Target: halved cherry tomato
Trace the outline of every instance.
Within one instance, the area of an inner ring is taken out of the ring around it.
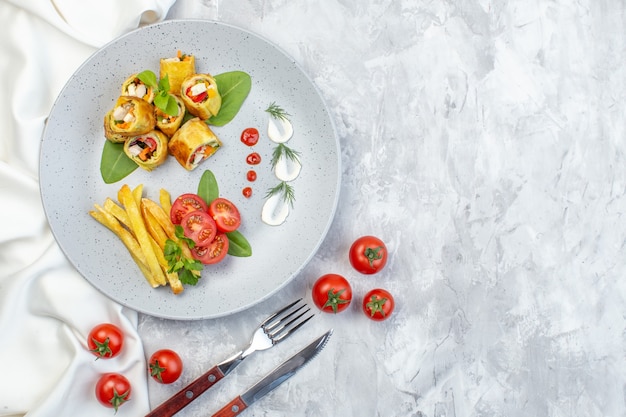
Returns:
[[[161,349],[152,354],[149,361],[149,367],[150,375],[157,381],[164,384],[169,384],[175,382],[180,376],[183,370],[183,364],[179,355],[171,349]]]
[[[180,224],[183,217],[190,212],[198,210],[206,212],[208,208],[206,202],[196,194],[191,193],[187,193],[181,195],[174,200],[170,212],[170,216],[172,223],[176,225]]]
[[[131,389],[131,385],[127,378],[120,374],[116,373],[106,373],[99,378],[95,388],[95,394],[98,401],[106,407],[114,408],[117,413],[119,407],[130,399]]]
[[[226,233],[235,231],[240,225],[241,221],[240,214],[236,206],[228,200],[224,198],[217,198],[209,204],[208,212],[215,221],[217,226],[218,231],[224,232]]]
[[[191,249],[193,257],[206,265],[217,263],[224,259],[228,251],[229,245],[229,241],[226,235],[218,232],[212,242],[206,246],[196,246],[192,249]]]
[[[331,273],[323,275],[316,280],[312,288],[312,298],[314,303],[321,311],[331,313],[337,313],[343,311],[348,307],[352,299],[352,290],[348,281],[341,275]]]
[[[182,218],[181,223],[185,236],[193,240],[197,246],[205,246],[211,243],[215,237],[217,232],[217,228],[216,223],[208,213],[204,211],[196,210],[198,211],[193,211],[187,214]]]
[[[395,305],[394,297],[386,290],[377,288],[368,292],[364,297],[362,304],[363,312],[371,319],[375,321],[380,321],[385,320],[390,317],[394,309]]]
[[[363,274],[374,274],[380,271],[385,266],[387,259],[387,249],[383,241],[376,237],[372,236],[362,236],[354,241],[349,250],[349,260],[352,266],[359,272]]]
[[[109,323],[103,323],[94,327],[90,332],[87,339],[88,349],[99,358],[113,358],[119,354],[123,346],[124,336],[120,328],[113,324]]]

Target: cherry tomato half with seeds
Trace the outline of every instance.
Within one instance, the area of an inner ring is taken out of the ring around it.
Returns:
[[[352,298],[352,290],[348,281],[342,275],[332,274],[326,274],[318,278],[313,285],[312,290],[312,298],[314,303],[321,311],[331,313],[338,313],[347,309],[351,302]]]
[[[131,391],[131,385],[127,378],[120,374],[116,373],[108,373],[101,376],[98,381],[95,388],[95,394],[98,401],[106,407],[113,408],[117,412],[119,407],[130,399]]]
[[[181,195],[174,200],[170,212],[170,217],[173,224],[178,225],[180,224],[183,217],[187,214],[193,211],[207,211],[208,207],[204,200],[196,194],[191,193],[187,193]]]
[[[363,297],[362,308],[366,316],[375,321],[383,321],[390,317],[395,307],[395,301],[393,296],[386,290],[378,288],[370,291]]]
[[[174,351],[170,349],[161,349],[152,354],[149,360],[149,371],[151,376],[159,383],[168,384],[175,382],[181,376],[183,369],[183,364],[179,355]]]
[[[210,244],[215,238],[217,231],[217,227],[216,223],[208,213],[204,211],[192,211],[183,217],[180,224],[183,228],[184,235],[188,238],[193,240],[196,246],[205,246]]]
[[[235,231],[240,226],[241,220],[240,214],[236,206],[230,201],[224,198],[217,198],[212,201],[208,208],[208,212],[215,221],[217,226],[218,231],[224,232],[226,233]]]
[[[349,260],[354,269],[363,274],[374,274],[380,271],[386,265],[387,259],[387,249],[383,241],[376,237],[372,236],[362,236],[354,241],[349,250]]]
[[[215,264],[223,260],[228,252],[229,245],[229,241],[227,237],[224,233],[218,232],[212,242],[206,246],[196,246],[191,249],[192,255],[194,258],[206,265]]]
[[[113,324],[109,323],[102,323],[93,328],[88,335],[87,344],[90,351],[98,358],[112,358],[118,355],[123,347],[124,339],[124,335],[120,328]]]

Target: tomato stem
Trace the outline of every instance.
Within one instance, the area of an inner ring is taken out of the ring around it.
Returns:
[[[383,255],[380,253],[383,248],[382,246],[379,246],[375,248],[369,248],[371,247],[366,248],[364,252],[364,255],[368,260],[370,267],[374,267],[373,263],[376,260],[382,259]]]
[[[345,288],[335,293],[334,294],[333,289],[329,289],[327,296],[327,300],[323,307],[331,307],[334,313],[337,313],[339,304],[345,304],[350,302],[350,300],[341,299],[340,296],[345,290]]]

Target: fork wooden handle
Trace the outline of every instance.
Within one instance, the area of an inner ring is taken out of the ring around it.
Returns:
[[[211,417],[232,417],[236,416],[240,413],[247,408],[247,405],[240,396],[238,396]]]
[[[216,365],[204,374],[192,382],[169,399],[145,416],[148,417],[168,417],[172,416],[190,403],[224,377],[224,375]]]

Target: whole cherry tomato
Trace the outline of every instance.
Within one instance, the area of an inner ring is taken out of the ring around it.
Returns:
[[[317,279],[312,288],[312,298],[315,305],[324,312],[333,313],[337,313],[345,310],[349,305],[352,299],[352,290],[350,284],[343,276],[336,274],[326,274]]]
[[[116,325],[109,323],[103,323],[94,327],[90,332],[87,339],[87,345],[91,352],[99,358],[112,358],[118,355],[123,347],[124,337],[123,333]]]
[[[378,288],[371,290],[364,296],[362,306],[363,312],[371,319],[375,321],[380,321],[385,320],[390,317],[395,307],[395,300],[391,293],[383,289]]]
[[[131,385],[127,378],[120,374],[116,373],[108,373],[101,376],[98,381],[95,388],[95,394],[98,401],[106,407],[114,408],[117,413],[119,407],[130,399],[131,389]]]
[[[150,375],[157,381],[164,384],[169,384],[175,382],[181,375],[183,368],[183,364],[179,355],[174,351],[170,349],[161,349],[152,354],[149,361],[149,367]]]
[[[380,271],[385,266],[387,259],[387,249],[383,241],[376,237],[372,236],[362,236],[354,241],[349,251],[349,259],[352,266],[359,272],[363,274],[374,274]]]

